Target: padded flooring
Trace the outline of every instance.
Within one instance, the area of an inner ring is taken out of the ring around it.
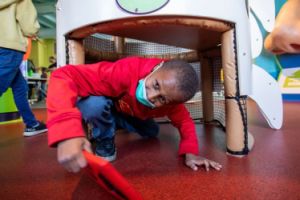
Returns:
[[[182,158],[177,158],[178,135],[176,130],[169,124],[162,124],[160,134],[157,139],[144,140],[132,133],[118,132],[116,139],[118,150],[118,158],[113,164],[143,196],[145,200],[171,200],[234,199],[277,200],[300,199],[300,108],[299,103],[284,103],[284,124],[281,130],[271,130],[253,102],[249,102],[249,131],[255,136],[255,145],[253,151],[247,156],[243,158],[238,158],[225,155],[225,134],[220,128],[210,125],[204,125],[197,124],[197,130],[199,135],[201,155],[219,162],[224,166],[220,172],[214,171],[207,172],[203,169],[195,172],[184,166]],[[66,200],[71,199],[85,200],[102,199],[107,200],[114,199],[83,172],[72,174],[65,171],[56,161],[56,150],[47,147],[47,134],[26,138],[22,137],[23,129],[23,123],[0,125],[0,199],[6,200],[25,199],[35,200],[60,199]],[[46,109],[33,109],[39,119],[46,120]]]

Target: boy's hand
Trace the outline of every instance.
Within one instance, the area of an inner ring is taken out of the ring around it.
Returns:
[[[74,138],[63,141],[58,144],[57,150],[57,154],[58,162],[63,165],[63,166],[67,171],[76,173],[80,171],[80,169],[86,167],[87,163],[87,162],[82,152],[84,150],[88,151],[88,152],[92,153],[91,145],[89,141],[85,138],[83,137],[76,137],[78,138]]]
[[[300,17],[299,13],[300,5],[300,0],[287,0],[281,8],[276,18],[275,25],[272,31],[265,39],[264,43],[265,49],[275,54],[292,53],[300,53]]]
[[[209,160],[203,157],[197,156],[196,155],[187,153],[185,156],[185,164],[193,170],[196,171],[198,170],[198,167],[203,165],[206,169],[206,171],[209,171],[209,168],[212,167],[214,169],[219,170],[217,171],[221,170],[222,167],[223,166],[218,163],[211,160]]]

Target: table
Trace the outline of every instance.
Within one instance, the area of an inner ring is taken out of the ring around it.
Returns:
[[[26,81],[27,79],[27,84],[30,85],[34,85],[38,92],[41,92],[44,96],[45,97],[47,96],[46,92],[46,88],[43,88],[41,83],[44,81],[45,81],[49,80],[46,78],[30,77],[25,77]]]

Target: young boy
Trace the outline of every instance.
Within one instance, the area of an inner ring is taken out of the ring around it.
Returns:
[[[198,156],[198,143],[194,123],[183,103],[193,97],[197,90],[199,83],[197,76],[191,65],[183,61],[176,60],[164,61],[160,59],[149,59],[134,57],[129,57],[113,63],[107,62],[74,66],[70,65],[60,68],[53,72],[50,79],[47,98],[49,139],[49,147],[57,146],[58,160],[68,171],[77,172],[87,165],[81,150],[91,151],[90,142],[85,138],[85,134],[81,124],[82,119],[93,126],[93,137],[96,142],[95,154],[111,161],[115,159],[116,153],[114,142],[114,136],[116,128],[124,128],[131,132],[136,132],[143,137],[156,137],[159,131],[159,127],[153,118],[167,116],[175,127],[179,129],[181,140],[179,146],[179,155],[185,155],[185,164],[194,170],[198,170],[198,166],[204,165],[208,171],[210,166],[217,170],[221,170],[221,165],[213,161]]]

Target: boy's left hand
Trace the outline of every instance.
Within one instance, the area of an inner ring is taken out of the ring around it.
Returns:
[[[214,161],[192,154],[187,153],[186,155],[185,153],[185,164],[193,170],[196,171],[198,170],[198,167],[203,165],[205,167],[206,171],[209,171],[210,166],[211,167],[216,170],[220,171],[222,167],[223,166],[218,163]]]

